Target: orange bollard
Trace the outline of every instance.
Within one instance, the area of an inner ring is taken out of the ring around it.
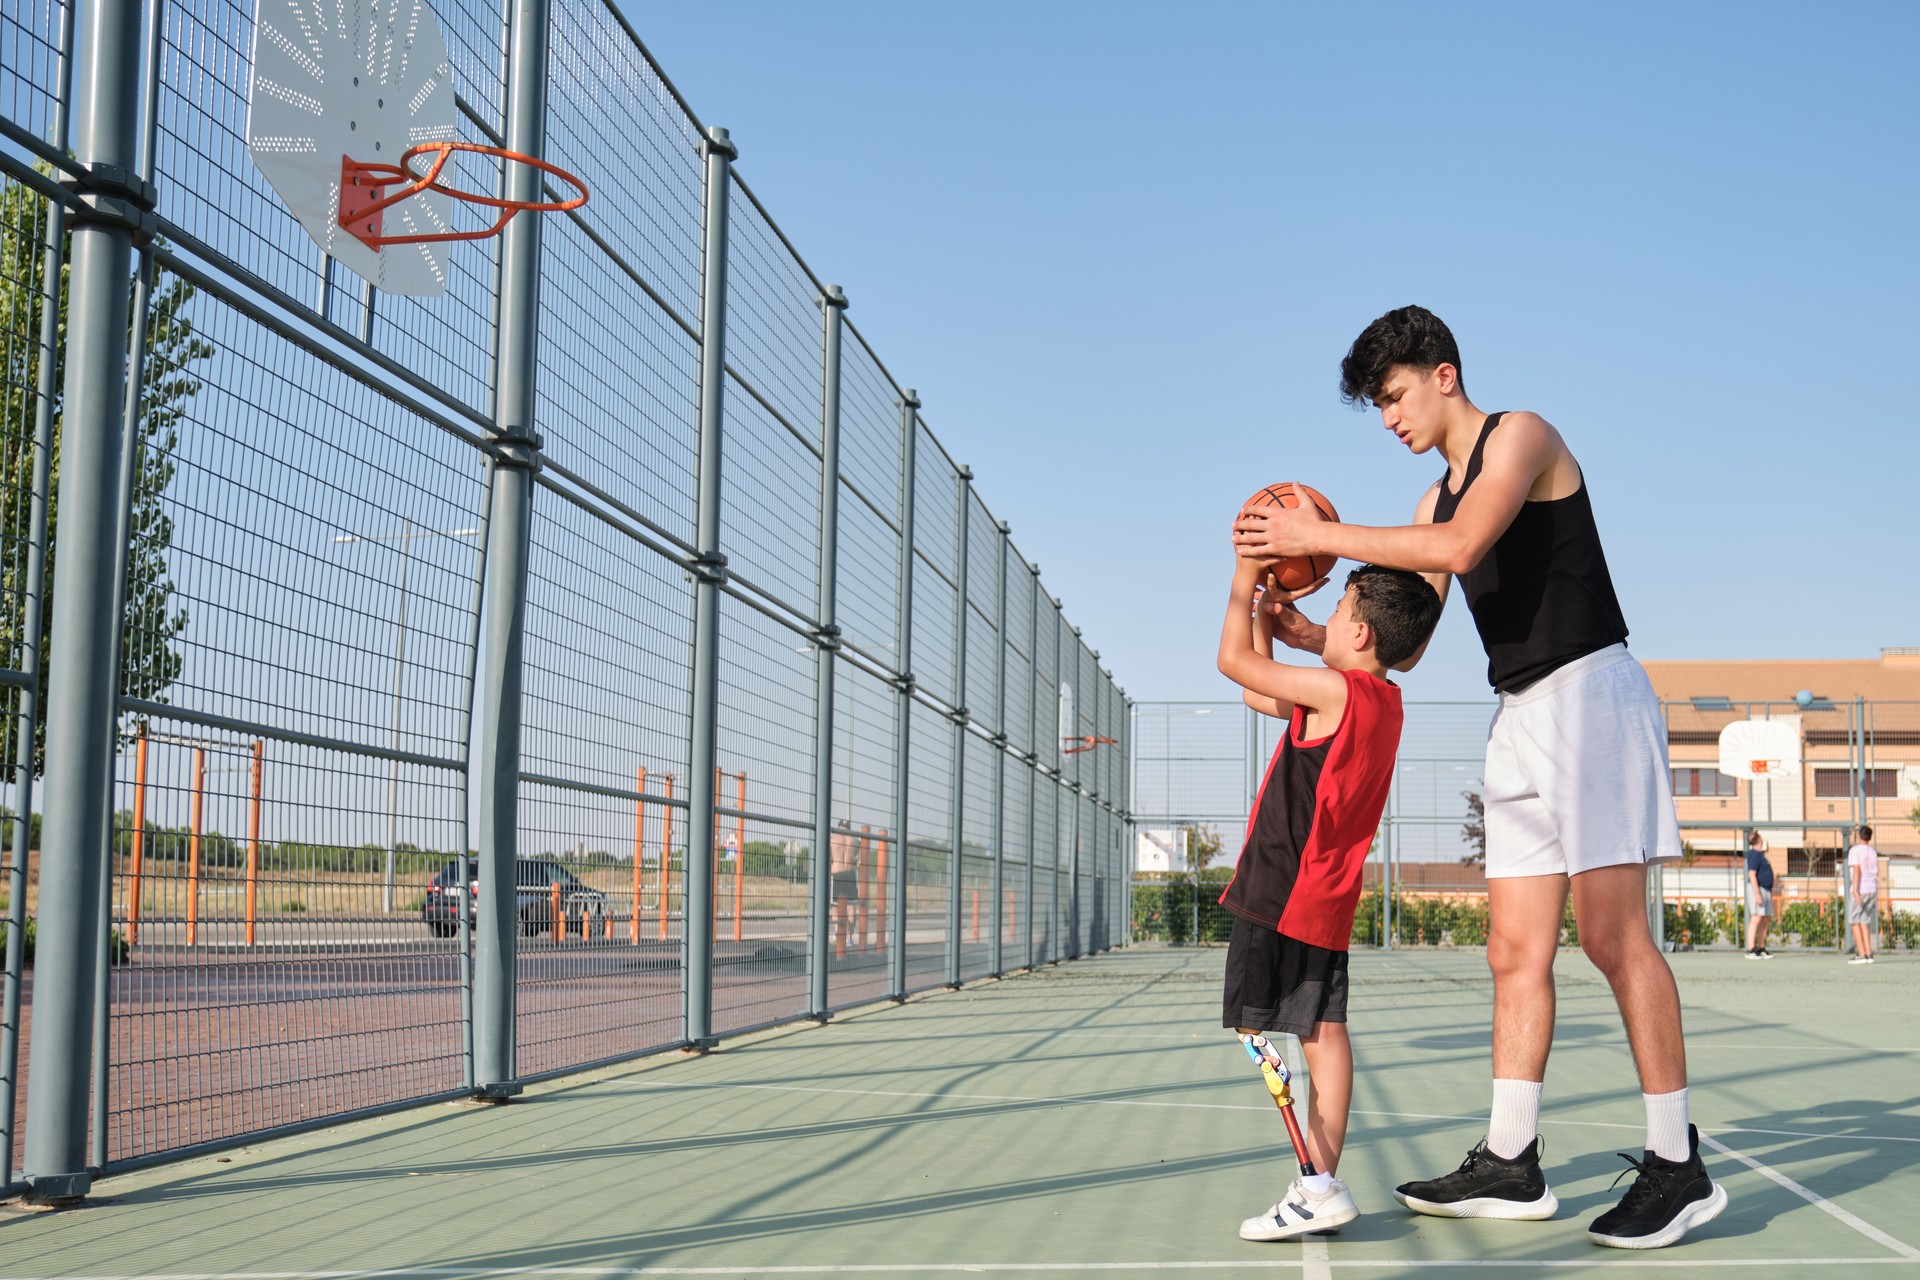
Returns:
[[[868,948],[868,898],[870,891],[870,879],[868,871],[868,858],[870,850],[870,826],[862,825],[857,847],[856,864],[856,897],[851,913],[853,917],[853,948],[857,953]]]
[[[663,807],[663,830],[660,863],[660,878],[658,912],[658,938],[664,941],[668,936],[668,920],[670,905],[671,861],[673,810],[670,804]],[[665,798],[672,801],[674,788],[674,774],[668,773],[665,778]]]
[[[743,929],[745,835],[746,775],[741,772],[736,775],[736,809],[740,811],[736,816],[735,836],[736,840],[733,892],[733,941],[742,941]]]
[[[889,848],[888,832],[884,828],[879,831],[879,842],[876,852],[876,889],[874,903],[874,915],[875,921],[874,944],[876,950],[885,949],[887,933],[887,919]]]
[[[130,946],[136,943],[142,892],[142,872],[145,806],[145,786],[148,744],[147,726],[143,721],[138,729],[130,854],[130,894],[128,906],[128,940]]]
[[[188,893],[186,908],[186,941],[188,946],[195,945],[197,932],[198,897],[201,868],[203,808],[205,771],[205,749],[197,746],[194,751],[189,840]]]
[[[251,790],[247,860],[246,906],[246,945],[250,947],[256,943],[257,902],[263,763],[263,742],[255,739],[252,744]]]
[[[552,939],[556,942],[564,941],[566,934],[566,924],[561,901],[561,886],[556,880],[551,886],[551,911],[550,922]]]
[[[630,943],[637,945],[639,941],[640,927],[640,906],[642,899],[642,884],[645,814],[645,801],[637,798],[636,805],[633,856],[632,901],[630,916]],[[641,766],[637,772],[636,790],[644,797],[646,786],[646,770]],[[609,916],[609,929],[611,929],[611,916]]]

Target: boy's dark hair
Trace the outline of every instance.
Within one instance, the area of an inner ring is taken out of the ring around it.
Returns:
[[[1355,592],[1355,616],[1374,631],[1376,660],[1389,669],[1416,653],[1432,634],[1442,611],[1442,603],[1435,589],[1418,573],[1368,564],[1351,571],[1345,584]]]
[[[1457,344],[1446,324],[1424,307],[1412,305],[1392,310],[1371,322],[1354,342],[1341,365],[1341,398],[1348,405],[1375,401],[1392,367],[1405,366],[1429,372],[1444,362],[1461,370],[1461,360]]]
[[[1872,840],[1873,830],[1872,826],[1863,825],[1858,828],[1858,833],[1859,839],[1863,842]]]

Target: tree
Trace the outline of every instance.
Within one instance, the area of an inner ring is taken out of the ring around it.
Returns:
[[[177,468],[173,458],[186,405],[203,386],[189,371],[193,363],[213,355],[213,344],[197,335],[185,311],[196,290],[185,280],[157,271],[147,319],[144,377],[136,424],[141,449],[132,503],[125,607],[122,618],[122,694],[157,701],[181,671],[181,658],[172,644],[188,623],[166,565],[174,527],[161,499]],[[0,323],[5,325],[6,346],[0,355],[0,523],[0,661],[23,663],[30,603],[26,595],[34,459],[33,434],[42,356],[40,336],[48,292],[45,276],[46,202],[35,189],[9,179],[0,186]],[[53,369],[53,442],[50,460],[45,596],[39,658],[40,704],[44,709],[52,631],[62,430],[62,371]],[[68,254],[64,253],[57,293],[55,360],[65,351],[68,326]],[[45,717],[37,724],[32,770],[37,777],[44,768]],[[13,769],[18,745],[11,734],[0,734],[0,766]]]
[[[1466,802],[1468,820],[1461,829],[1463,839],[1472,847],[1473,852],[1461,858],[1460,863],[1465,866],[1484,865],[1486,853],[1486,837],[1484,803],[1481,793],[1469,790],[1461,792]]]
[[[1211,862],[1220,852],[1222,845],[1221,836],[1211,827],[1202,827],[1196,824],[1185,827],[1186,849],[1189,868],[1197,875],[1203,874]]]

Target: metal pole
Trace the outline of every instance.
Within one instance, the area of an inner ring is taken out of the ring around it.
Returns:
[[[18,694],[14,793],[17,811],[12,818],[12,840],[8,861],[4,995],[0,997],[0,1147],[0,1172],[6,1185],[14,1182],[15,1133],[24,958],[24,928],[37,727],[42,709],[39,694],[44,613],[44,586],[56,373],[61,365],[57,353],[62,319],[58,303],[64,264],[66,210],[60,203],[47,202],[46,235],[37,302],[41,309],[40,356],[35,393],[35,422],[25,578],[21,670],[29,678]],[[72,65],[73,5],[60,7],[58,77],[53,100],[52,140],[64,151],[68,145],[68,111]]]
[[[898,398],[901,438],[901,467],[899,481],[900,542],[897,560],[896,709],[896,779],[893,881],[891,885],[893,929],[890,975],[891,997],[897,1001],[906,999],[907,881],[909,870],[909,769],[911,750],[911,713],[914,682],[911,672],[911,638],[915,480],[918,397],[910,387]]]
[[[830,1006],[829,976],[832,953],[831,843],[832,773],[836,660],[840,634],[837,622],[838,511],[843,315],[848,301],[839,285],[829,285],[820,299],[823,315],[820,506],[818,547],[818,626],[816,632],[815,763],[809,959],[811,1016],[824,1021]]]
[[[486,665],[480,676],[483,719],[487,732],[476,753],[480,901],[476,911],[473,1008],[473,1094],[499,1100],[521,1092],[517,1074],[516,993],[518,930],[516,881],[523,652],[534,477],[540,463],[541,440],[535,431],[541,218],[530,216],[512,219],[502,234],[494,379],[495,417],[482,624]],[[544,156],[549,28],[548,0],[519,0],[509,8],[506,147],[537,157]],[[515,164],[505,169],[505,196],[528,201],[540,198],[539,172],[530,166]]]
[[[1004,856],[1005,852],[1005,772],[1008,737],[1006,730],[1006,633],[1007,569],[1010,552],[1010,529],[1004,521],[997,524],[999,551],[996,584],[996,649],[994,765],[992,811],[992,837],[991,892],[993,900],[989,971],[997,979],[1004,971],[1003,938],[1005,926]]]
[[[151,225],[152,187],[136,177],[142,19],[140,0],[85,0],[76,70],[74,157],[84,169],[72,236],[61,439],[60,524],[62,589],[54,603],[52,632],[60,637],[61,661],[49,667],[44,814],[32,1069],[25,1154],[28,1199],[42,1203],[69,1201],[87,1194],[88,1068],[100,915],[102,811],[111,811],[111,757],[117,710],[113,672],[117,466],[120,459],[133,228]]]
[[[1134,890],[1138,845],[1132,812],[1134,726],[1137,718],[1137,706],[1122,695],[1123,716],[1121,725],[1122,779],[1121,807],[1123,818],[1122,838],[1123,844],[1121,861],[1124,873],[1121,901],[1122,919],[1126,922],[1124,935],[1129,945],[1133,942],[1131,902]]]
[[[1068,727],[1060,722],[1061,635],[1064,625],[1060,602],[1048,594],[1049,604],[1055,615],[1052,623],[1054,659],[1052,669],[1054,673],[1054,729],[1048,754],[1052,765],[1052,778],[1055,789],[1049,863],[1053,886],[1049,925],[1049,960],[1057,963],[1065,951],[1060,941],[1068,904],[1062,902],[1060,887],[1061,807],[1064,802],[1064,759],[1062,738]],[[1070,899],[1072,890],[1070,885],[1067,892]]]
[[[970,517],[970,469],[961,465],[956,472],[956,496],[957,512],[955,542],[954,677],[955,709],[952,718],[953,757],[950,790],[947,986],[956,988],[961,983],[962,924],[966,767],[969,715],[967,705],[968,548]]]
[[[1081,829],[1082,791],[1077,777],[1068,789],[1072,811],[1069,828],[1068,869],[1069,900],[1066,914],[1067,958],[1077,958],[1081,955],[1080,934],[1082,911],[1080,876],[1082,833]],[[1084,651],[1079,627],[1070,627],[1073,638],[1074,673],[1070,684],[1073,694],[1074,723],[1062,725],[1061,737],[1077,737],[1081,665]],[[1081,772],[1076,764],[1075,773]]]
[[[1028,791],[1027,856],[1024,899],[1025,953],[1024,967],[1031,970],[1035,965],[1036,949],[1034,932],[1035,916],[1034,899],[1038,853],[1037,842],[1039,833],[1037,811],[1039,802],[1038,745],[1041,730],[1037,714],[1037,689],[1039,613],[1039,568],[1038,564],[1030,566],[1029,605],[1028,686],[1027,690],[1029,745],[1024,764],[1026,771]]]
[[[699,486],[696,541],[691,746],[683,951],[685,1035],[690,1048],[711,1048],[714,899],[714,848],[716,795],[719,588],[726,575],[726,560],[720,551],[723,400],[725,369],[725,320],[730,164],[738,153],[726,129],[709,126],[703,146],[705,162],[699,404]]]
[[[411,520],[403,516],[400,540],[401,562],[398,584],[399,596],[396,633],[396,651],[391,736],[391,750],[400,751],[408,572],[410,564]],[[391,914],[393,910],[396,853],[399,761],[395,759],[390,764],[387,828],[382,901],[382,914]],[[506,324],[503,311],[502,326]]]

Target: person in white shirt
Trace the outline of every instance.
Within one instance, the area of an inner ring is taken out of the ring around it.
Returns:
[[[1871,933],[1877,914],[1878,865],[1879,855],[1871,843],[1872,827],[1862,826],[1857,829],[1856,843],[1849,849],[1847,857],[1848,907],[1847,919],[1853,934],[1855,954],[1849,964],[1870,964],[1874,961]]]

